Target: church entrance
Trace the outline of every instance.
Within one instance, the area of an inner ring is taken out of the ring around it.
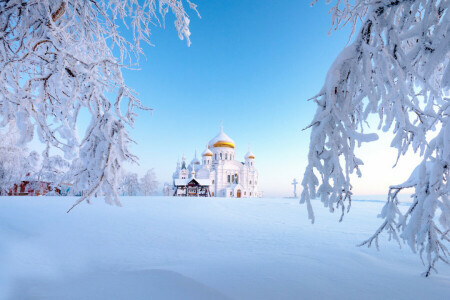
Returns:
[[[237,190],[237,198],[241,198],[241,190]]]

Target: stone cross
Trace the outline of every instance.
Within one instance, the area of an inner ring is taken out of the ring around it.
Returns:
[[[292,184],[294,187],[294,198],[298,197],[297,196],[296,191],[296,186],[298,183],[294,177]]]

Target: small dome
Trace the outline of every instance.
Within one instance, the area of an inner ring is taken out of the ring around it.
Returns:
[[[253,153],[252,152],[248,152],[245,156],[246,159],[255,159],[255,157]]]
[[[199,165],[200,163],[200,161],[196,158],[194,158],[191,162],[191,164]]]
[[[212,151],[209,149],[209,148],[208,146],[202,154],[203,157],[206,156],[212,157],[213,155]]]
[[[250,144],[249,147],[247,154],[245,155],[245,159],[255,159],[255,157],[253,153],[252,153],[250,149]]]
[[[223,132],[223,130],[222,125],[219,134],[214,137],[209,143],[209,147],[215,147],[213,148],[222,147],[235,148],[235,144],[233,140],[227,135]]]
[[[191,162],[191,164],[196,165],[200,165],[200,162],[197,158],[197,153],[195,150],[195,156]]]

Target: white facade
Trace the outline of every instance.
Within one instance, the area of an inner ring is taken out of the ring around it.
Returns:
[[[209,141],[205,150],[202,154],[202,160],[197,159],[197,153],[191,162],[188,165],[184,155],[182,161],[177,163],[177,168],[173,175],[174,186],[182,180],[194,178],[202,181],[202,183],[209,185],[210,196],[246,198],[251,197],[261,197],[262,193],[258,189],[258,173],[255,167],[255,155],[249,150],[244,158],[244,162],[235,161],[235,145],[233,140],[226,135],[221,127],[219,134]]]

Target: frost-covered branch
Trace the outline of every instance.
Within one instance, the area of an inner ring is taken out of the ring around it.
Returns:
[[[437,235],[448,231],[449,211],[447,207],[449,188],[447,182],[450,159],[450,130],[448,124],[450,101],[448,95],[450,88],[450,0],[378,0],[374,1],[360,0],[334,0],[331,11],[333,28],[337,29],[346,24],[351,24],[353,40],[338,56],[328,72],[323,88],[313,99],[317,105],[317,111],[311,123],[311,135],[307,166],[302,184],[303,188],[300,202],[307,204],[310,220],[315,221],[310,199],[320,198],[322,203],[332,211],[337,208],[348,209],[352,194],[351,175],[362,176],[360,167],[364,162],[356,156],[356,147],[379,138],[375,133],[367,133],[367,119],[370,114],[378,116],[379,124],[378,128],[395,134],[391,145],[398,150],[398,159],[408,151],[418,151],[423,158],[421,172],[425,172],[424,166],[432,165],[432,172],[422,174],[422,180],[409,183],[416,188],[415,201],[411,211],[402,217],[396,205],[398,201],[394,191],[398,186],[393,186],[389,192],[388,201],[381,214],[385,221],[372,238],[363,243],[369,245],[377,243],[379,232],[388,231],[394,239],[403,238],[414,250],[416,246],[426,250],[429,269],[433,268],[436,260],[446,260],[443,244],[435,239]],[[440,127],[439,137],[427,142],[426,133]],[[441,219],[442,229],[437,228],[434,220],[437,210],[441,210]],[[412,230],[413,224],[419,224],[420,231]],[[397,229],[401,230],[401,236],[397,235]],[[401,216],[403,221],[395,220]]]
[[[117,175],[124,161],[135,161],[136,157],[129,152],[128,145],[131,141],[126,127],[133,127],[136,109],[146,109],[124,81],[121,70],[142,55],[141,42],[149,43],[150,29],[154,24],[162,24],[170,11],[175,17],[174,25],[181,39],[186,39],[190,45],[189,18],[184,8],[184,0],[150,0],[146,1],[130,0],[53,0],[28,1],[0,1],[0,127],[4,127],[14,122],[18,126],[20,134],[19,146],[25,145],[33,139],[35,130],[46,147],[45,155],[49,155],[51,149],[58,149],[71,164],[70,171],[75,190],[84,191],[84,200],[96,195],[106,195],[106,202],[119,204],[116,191],[118,184]],[[126,39],[118,29],[126,27],[132,34],[132,39]],[[89,125],[85,134],[80,136],[78,126],[81,122]],[[188,6],[195,10],[195,5],[187,1]]]

